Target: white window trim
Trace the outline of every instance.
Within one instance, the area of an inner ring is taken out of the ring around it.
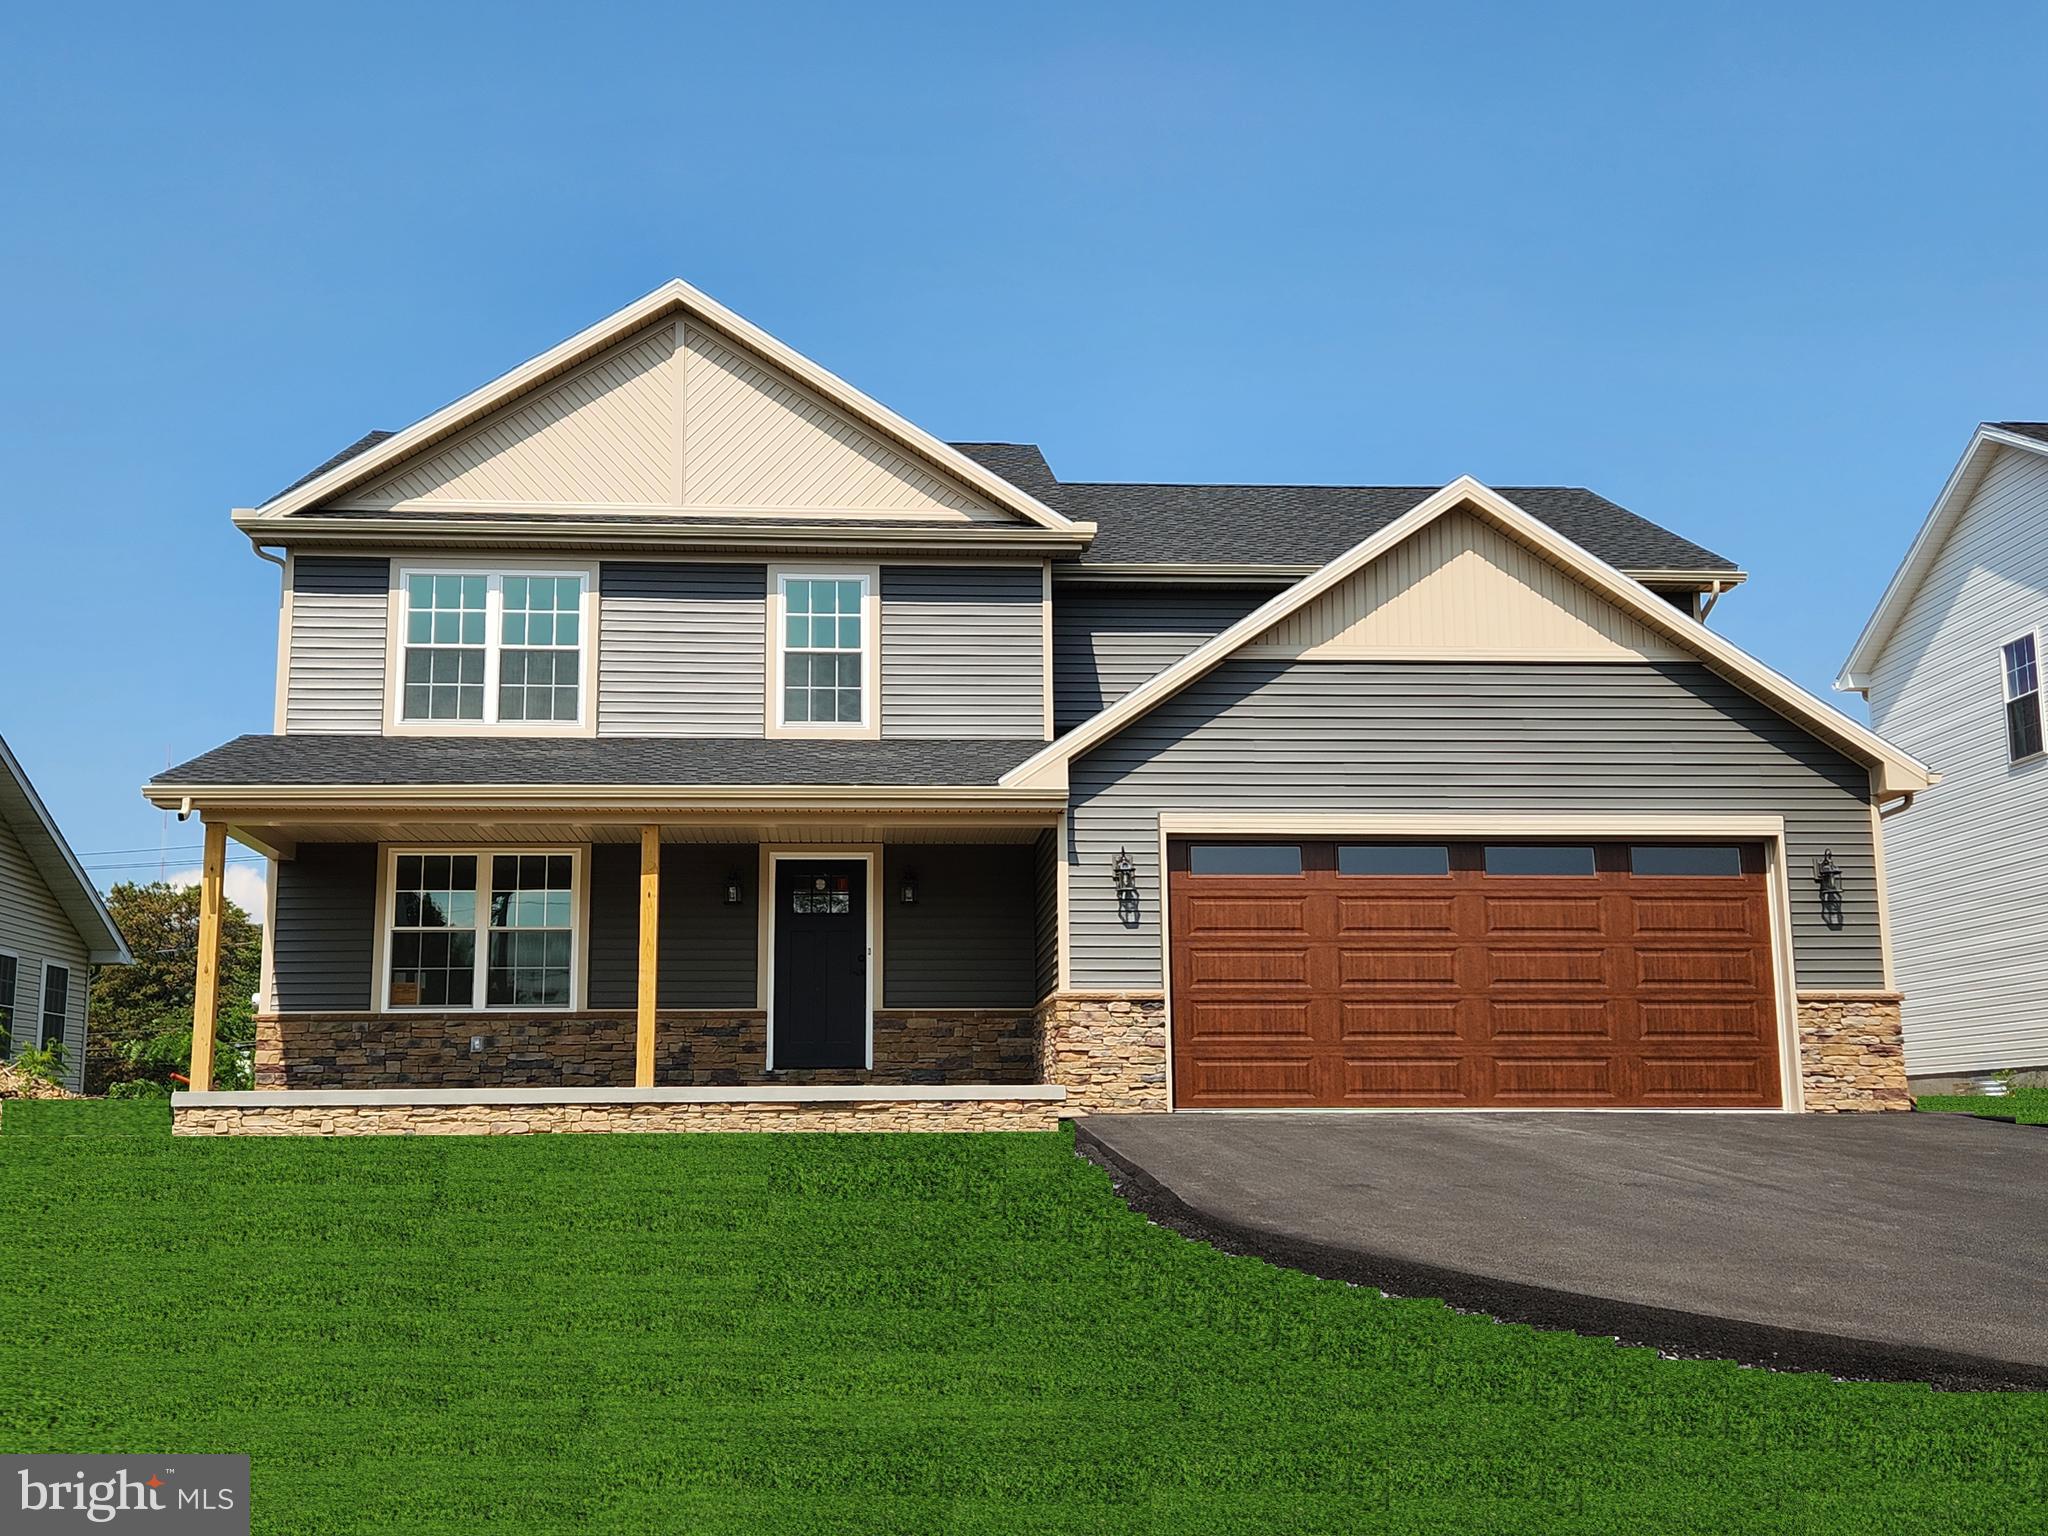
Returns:
[[[499,560],[481,562],[394,560],[388,604],[385,733],[391,735],[595,736],[598,709],[596,695],[599,608],[597,563]],[[408,720],[403,717],[404,661],[407,648],[407,581],[414,575],[476,575],[486,579],[484,709],[483,720]],[[583,583],[579,614],[578,719],[572,722],[498,721],[499,657],[502,650],[503,579],[509,575],[577,578]]]
[[[385,844],[380,847],[372,963],[376,967],[372,994],[379,1012],[410,1014],[542,1015],[563,1016],[583,1010],[587,989],[584,968],[589,916],[587,902],[587,845],[540,844],[446,845]],[[390,998],[390,944],[395,901],[396,862],[400,855],[477,857],[478,935],[474,965],[473,1001],[470,1005],[432,1004],[393,1005]],[[489,912],[489,860],[498,855],[567,855],[571,860],[570,996],[566,1006],[535,1004],[491,1005],[487,1003]]]
[[[1995,654],[2001,703],[1998,719],[2000,738],[2008,764],[2030,763],[2048,754],[2048,710],[2045,705],[2042,672],[2044,658],[2039,629],[2029,629],[2009,636],[1999,642]],[[2032,639],[2034,648],[2035,688],[2033,694],[2038,730],[2044,746],[2032,753],[2016,757],[2012,751],[2009,705],[2020,701],[2011,691],[2005,653],[2007,647],[2024,639]]]
[[[41,966],[41,985],[35,1018],[36,1028],[34,1036],[37,1048],[45,1048],[47,1004],[50,992],[50,972],[63,971],[66,975],[66,991],[57,1040],[68,1050],[68,1029],[70,1018],[73,980],[76,968],[59,962],[45,960]],[[17,993],[19,990],[19,971],[17,967]]]
[[[768,566],[766,611],[768,671],[764,731],[770,738],[873,739],[880,736],[881,701],[879,695],[881,636],[879,566],[822,563]],[[862,719],[855,723],[789,723],[784,718],[783,683],[786,633],[784,587],[789,580],[859,580],[862,584]]]

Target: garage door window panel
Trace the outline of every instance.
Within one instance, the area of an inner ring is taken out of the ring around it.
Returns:
[[[1302,848],[1297,844],[1194,844],[1189,851],[1189,872],[1197,876],[1300,876],[1303,872]]]

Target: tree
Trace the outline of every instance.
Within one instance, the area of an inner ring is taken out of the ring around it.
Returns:
[[[101,1093],[113,1082],[144,1078],[160,1081],[189,1069],[191,1024],[196,982],[200,892],[196,886],[177,888],[163,882],[115,884],[107,904],[134,957],[133,963],[93,968],[86,1063],[86,1092]],[[223,898],[216,1038],[228,1045],[254,1040],[253,994],[260,984],[262,929],[236,904]]]

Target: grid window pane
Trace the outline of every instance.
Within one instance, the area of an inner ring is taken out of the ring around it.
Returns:
[[[485,1000],[489,1006],[561,1007],[569,1004],[573,914],[573,861],[566,855],[522,854],[493,856],[491,869],[490,930]]]
[[[409,720],[459,720],[483,718],[486,579],[480,576],[414,574],[407,578],[406,648],[403,663],[402,718]]]
[[[507,577],[504,582],[498,705],[499,720],[575,722],[580,716],[580,607],[584,582],[576,576]]]
[[[787,724],[860,723],[864,716],[864,648],[863,583],[858,579],[792,578],[784,580],[783,722]]]
[[[478,859],[474,855],[401,855],[396,859],[390,942],[390,1002],[393,1007],[468,1006],[473,999]]]

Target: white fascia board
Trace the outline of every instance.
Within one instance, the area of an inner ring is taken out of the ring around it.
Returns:
[[[1974,494],[1993,453],[2002,446],[2048,456],[2048,444],[1984,424],[1977,429],[1933,505],[1858,638],[1833,686],[1842,691],[1867,690],[1872,672],[1958,518]]]
[[[1025,519],[1048,529],[1081,535],[1092,526],[1075,523],[895,413],[678,278],[311,481],[238,517],[238,523],[284,519],[369,479],[442,438],[506,404],[560,372],[678,309],[726,334],[795,377],[828,400]]]
[[[1882,794],[1908,793],[1931,786],[1936,777],[1923,765],[1694,620],[1470,476],[1463,475],[1313,575],[1281,593],[1171,667],[1006,774],[1002,784],[1035,788],[1056,764],[1062,766],[1189,685],[1274,624],[1302,608],[1438,518],[1459,507],[1467,507],[1556,564],[1759,699],[1873,768],[1873,787]]]

